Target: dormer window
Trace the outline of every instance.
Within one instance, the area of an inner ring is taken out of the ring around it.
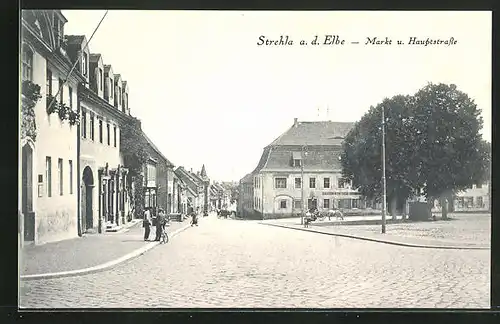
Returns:
[[[33,57],[33,53],[30,48],[26,45],[24,45],[22,49],[22,79],[25,80],[32,80]]]
[[[301,167],[302,163],[302,157],[300,152],[292,152],[292,166],[295,167]]]
[[[54,15],[53,18],[53,22],[54,34],[56,48],[60,47],[64,40],[64,24],[61,20],[58,15]]]
[[[113,85],[114,83],[112,78],[109,78],[110,85],[110,89],[112,89],[108,92],[110,92],[110,98],[113,99],[114,95]]]
[[[82,57],[82,74],[85,76],[87,76],[88,72],[88,67],[87,69],[88,63],[88,57],[86,52],[83,52]]]

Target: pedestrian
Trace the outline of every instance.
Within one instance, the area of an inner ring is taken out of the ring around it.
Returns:
[[[195,226],[194,225],[198,226],[198,217],[197,213],[193,210],[191,214],[192,217],[191,226]]]
[[[144,212],[143,221],[143,226],[145,229],[144,237],[144,241],[149,241],[151,222],[151,214],[149,208],[147,207]]]
[[[157,216],[156,223],[156,234],[155,241],[160,241],[161,237],[162,231],[164,228],[166,220],[165,214],[163,210],[163,209],[160,208]]]

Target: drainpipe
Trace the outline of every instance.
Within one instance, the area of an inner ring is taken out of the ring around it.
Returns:
[[[81,180],[80,173],[81,175],[80,164],[80,145],[81,141],[80,132],[80,122],[77,125],[77,148],[76,171],[77,179],[76,183],[77,185],[76,189],[77,193],[77,220],[78,236],[82,238],[83,232],[82,234],[81,213]],[[77,85],[77,111],[80,117],[81,115],[80,96],[80,92]]]

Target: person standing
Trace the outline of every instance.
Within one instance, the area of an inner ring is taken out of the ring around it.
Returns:
[[[143,226],[145,229],[144,237],[144,241],[149,241],[151,222],[151,214],[149,208],[147,207],[144,212]]]
[[[166,219],[165,216],[163,209],[159,209],[159,211],[156,220],[156,234],[155,241],[160,241],[163,228],[164,228]]]

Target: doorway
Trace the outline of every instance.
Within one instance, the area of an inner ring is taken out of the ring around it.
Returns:
[[[83,231],[85,232],[88,230],[93,228],[93,195],[94,181],[92,171],[88,166],[84,169],[82,178],[83,182],[82,204],[83,218],[82,225],[83,223]]]
[[[24,216],[24,241],[34,241],[35,237],[35,214],[33,211],[33,150],[31,146],[27,142],[22,149],[22,212]]]

